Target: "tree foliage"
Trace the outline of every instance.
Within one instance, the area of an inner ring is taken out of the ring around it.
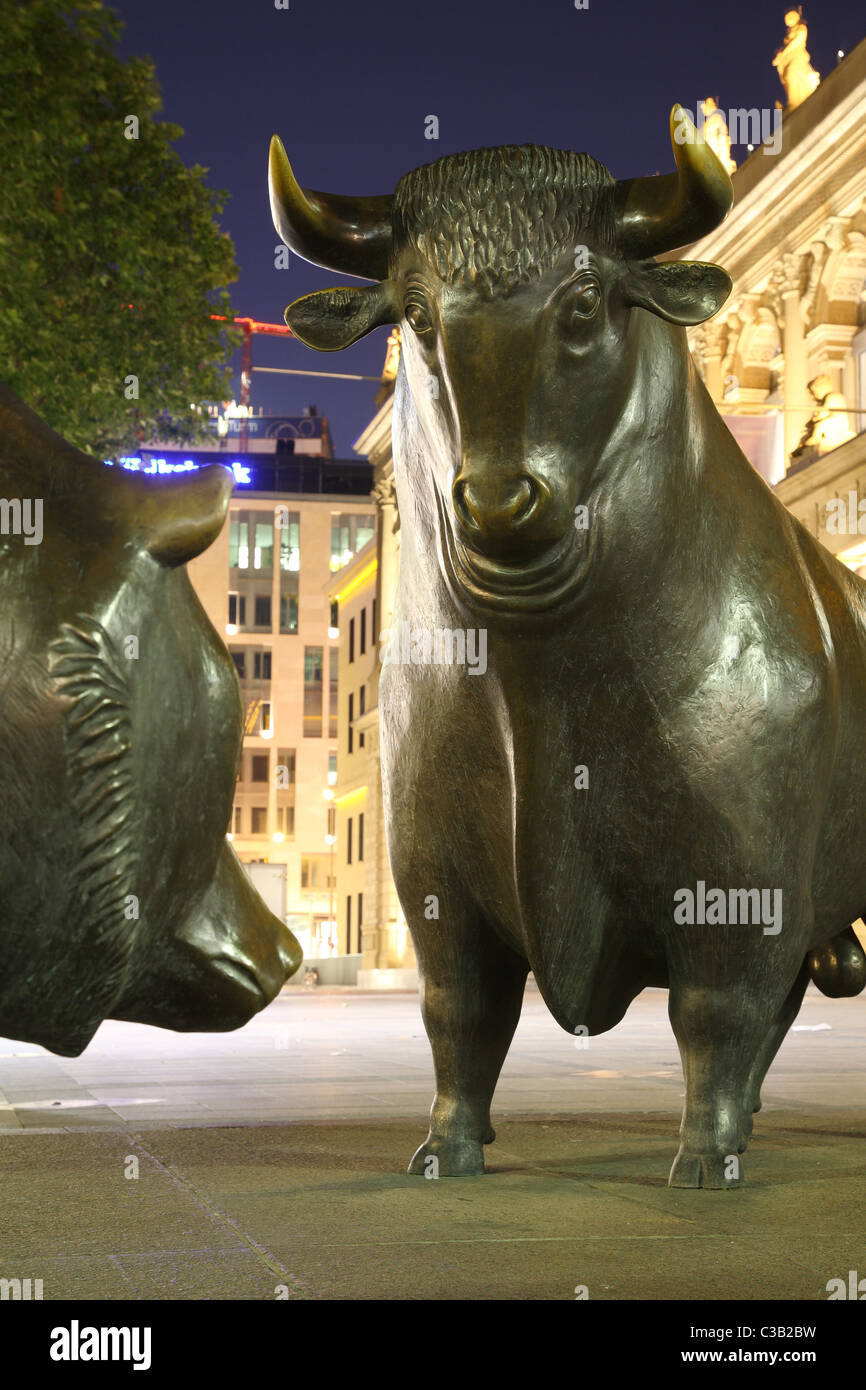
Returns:
[[[179,126],[157,120],[162,100],[150,61],[123,61],[116,52],[121,20],[99,0],[0,0],[0,377],[67,440],[100,457],[113,457],[153,434],[185,442],[202,436],[201,415],[190,404],[226,398],[236,331],[209,318],[212,313],[232,315],[225,287],[237,277],[233,244],[216,222],[228,195],[208,188],[202,166],[186,167],[171,144],[183,134]]]

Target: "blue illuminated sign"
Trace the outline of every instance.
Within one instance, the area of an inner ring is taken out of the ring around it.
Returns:
[[[187,457],[179,462],[170,462],[164,457],[152,457],[145,461],[139,456],[121,456],[117,462],[124,470],[139,472],[146,475],[165,475],[195,471],[204,466],[210,466],[210,460],[203,464]],[[220,464],[231,469],[237,485],[242,486],[252,485],[251,466],[237,461],[219,460]],[[114,466],[114,460],[103,460],[107,466]]]

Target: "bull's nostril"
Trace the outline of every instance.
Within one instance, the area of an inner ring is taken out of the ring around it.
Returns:
[[[524,478],[506,509],[512,522],[525,523],[535,509],[538,501],[538,490],[533,480],[529,478]]]
[[[468,483],[464,480],[459,480],[454,484],[453,491],[454,507],[460,522],[469,529],[478,530],[480,525],[476,510],[477,504],[470,491]]]
[[[522,527],[535,515],[542,501],[542,490],[532,477],[524,476],[509,482],[497,481],[493,484],[485,480],[459,479],[455,481],[452,491],[455,513],[464,528],[477,532],[503,532]]]

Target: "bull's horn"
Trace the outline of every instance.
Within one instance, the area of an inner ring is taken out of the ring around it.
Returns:
[[[718,226],[727,214],[733,201],[733,189],[730,178],[716,155],[696,129],[686,112],[678,103],[671,112],[671,139],[677,165],[676,174],[618,181],[616,195],[616,211],[619,247],[631,258],[644,258],[691,244]]]
[[[275,135],[271,139],[269,162],[269,188],[272,217],[278,234],[290,249],[308,261],[341,274],[381,280],[387,277],[391,235],[391,196],[348,197],[301,188],[294,176],[280,138]]]

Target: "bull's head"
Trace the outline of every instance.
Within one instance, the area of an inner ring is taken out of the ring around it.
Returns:
[[[395,457],[435,459],[435,505],[444,558],[463,589],[490,598],[520,589],[530,607],[534,589],[546,605],[551,595],[545,577],[556,571],[574,539],[574,506],[591,495],[595,473],[619,421],[629,414],[630,389],[637,372],[632,309],[645,310],[669,326],[696,325],[716,312],[731,291],[729,275],[713,264],[681,262],[658,263],[651,257],[695,241],[722,221],[734,197],[730,178],[678,105],[670,117],[677,173],[618,182],[590,156],[531,146],[497,148],[446,157],[404,176],[392,197],[346,198],[300,188],[277,136],[270,146],[270,195],[275,226],[287,246],[315,264],[378,280],[374,286],[324,290],[298,299],[285,312],[295,336],[318,350],[341,350],[379,325],[401,323],[403,347],[395,423]],[[407,387],[415,409],[401,409]],[[412,430],[424,438],[413,449]]]

